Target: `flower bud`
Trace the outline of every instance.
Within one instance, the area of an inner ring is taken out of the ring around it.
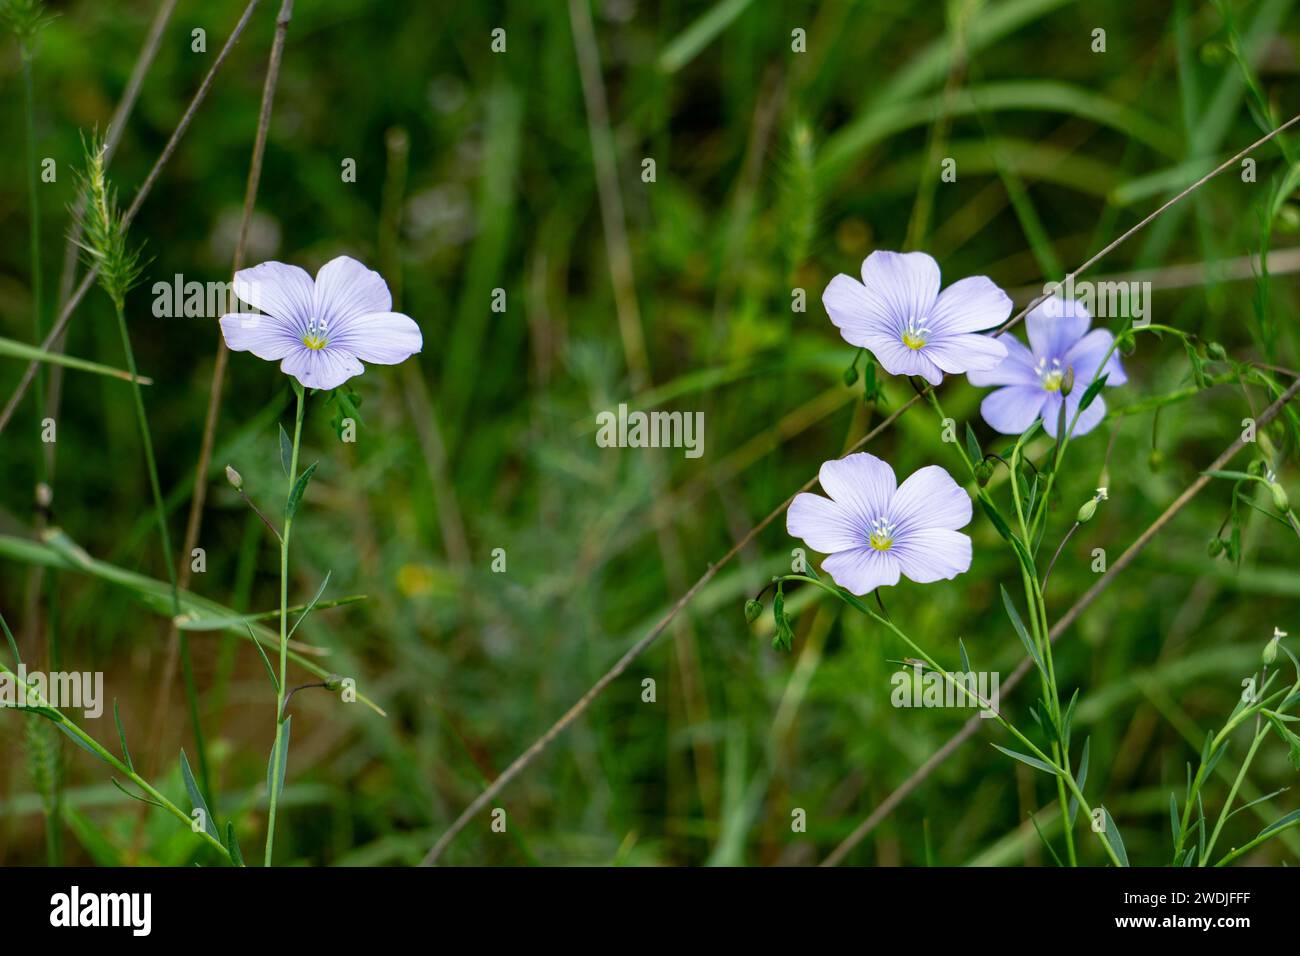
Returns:
[[[337,674],[329,674],[324,680],[325,689],[332,692],[338,691],[342,687],[344,678]]]
[[[1148,465],[1152,471],[1159,471],[1163,465],[1164,459],[1163,452],[1158,449],[1153,449],[1150,453],[1148,459]]]
[[[1081,524],[1087,522],[1094,516],[1097,509],[1099,498],[1094,497],[1083,504],[1078,511],[1076,517],[1077,522]]]
[[[1207,356],[1212,359],[1221,361],[1225,359],[1227,355],[1226,350],[1219,342],[1209,342],[1206,347]]]
[[[1274,636],[1266,645],[1261,656],[1262,663],[1266,666],[1271,666],[1275,661],[1277,657],[1278,648],[1280,637]]]
[[[1269,483],[1269,486],[1275,507],[1284,514],[1289,511],[1289,500],[1285,489],[1275,481]]]
[[[227,479],[236,491],[241,491],[243,487],[243,480],[241,475],[232,467],[227,465],[225,471]]]
[[[1225,548],[1225,543],[1222,538],[1216,537],[1211,539],[1207,546],[1207,553],[1209,557],[1213,558],[1222,554]]]
[[[1060,387],[1060,394],[1063,398],[1068,396],[1072,392],[1075,381],[1075,375],[1073,366],[1068,366],[1062,379]]]
[[[994,472],[994,468],[993,464],[987,461],[981,461],[974,466],[973,471],[975,479],[980,487],[986,486]]]
[[[747,623],[753,623],[761,616],[763,609],[762,603],[757,600],[751,599],[745,602],[744,610],[745,618]]]
[[[850,366],[844,370],[842,377],[845,386],[852,386],[858,381],[859,375],[856,366]]]

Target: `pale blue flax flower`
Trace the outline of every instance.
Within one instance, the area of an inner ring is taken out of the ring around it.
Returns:
[[[812,493],[797,494],[787,513],[787,532],[805,541],[810,548],[827,555],[821,566],[840,586],[859,596],[880,587],[897,584],[901,575],[921,584],[951,578],[970,569],[972,555],[971,538],[957,530],[972,521],[971,497],[939,466],[924,466],[898,485],[892,466],[871,454],[858,453],[822,464],[818,480],[830,499]]]
[[[235,351],[248,351],[265,360],[280,360],[280,369],[310,389],[332,390],[365,370],[362,361],[393,366],[422,350],[422,333],[410,316],[392,311],[392,297],[381,275],[348,256],[339,256],[321,267],[314,281],[302,268],[273,261],[237,272],[234,279],[235,295],[260,313],[233,313],[221,316],[220,323],[227,347]]]
[[[1039,304],[1028,315],[1025,321],[1030,348],[1010,335],[1003,336],[1009,354],[997,368],[968,372],[968,381],[977,387],[1002,386],[982,399],[981,415],[990,426],[1002,434],[1020,435],[1041,417],[1044,431],[1054,439],[1057,435],[1060,412],[1064,400],[1067,432],[1078,410],[1085,391],[1096,376],[1107,374],[1106,387],[1122,385],[1128,380],[1117,355],[1112,351],[1113,333],[1103,329],[1089,330],[1091,315],[1082,304],[1074,300],[1052,297]],[[1082,413],[1070,434],[1073,438],[1090,432],[1105,416],[1105,403],[1099,393]],[[1062,392],[1068,384],[1070,392],[1063,399]]]
[[[940,270],[934,259],[925,253],[875,251],[862,263],[862,282],[843,274],[834,277],[822,295],[823,306],[847,343],[868,349],[887,372],[896,375],[919,375],[932,385],[940,384],[944,373],[954,374],[995,368],[1008,354],[999,339],[975,333],[998,326],[1009,316],[1012,304],[1008,296],[984,275],[962,279],[940,292]]]

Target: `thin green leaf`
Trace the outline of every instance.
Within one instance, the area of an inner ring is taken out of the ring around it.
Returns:
[[[267,778],[268,794],[272,792],[282,795],[287,765],[287,758],[290,740],[291,715],[285,719],[280,732],[281,737],[278,766],[274,764],[275,756],[275,748],[272,749],[271,759],[268,763],[268,774]]]
[[[1021,762],[1054,776],[1057,775],[1057,770],[1050,765],[1034,757],[1008,749],[993,742],[992,746],[1001,752]]]
[[[231,857],[233,864],[238,867],[243,867],[246,865],[235,835],[235,831],[233,821],[228,821],[226,828],[226,846]]]
[[[15,667],[22,664],[21,656],[14,637],[2,614],[0,614],[0,626],[3,630],[15,662]]]
[[[1046,677],[1046,669],[1038,650],[1026,629],[1005,586],[1001,586],[1001,592],[1005,608],[1016,632],[1030,657],[1043,675]]]
[[[1032,812],[1029,816],[1030,821],[1043,845],[1048,851],[1058,867],[1064,868],[1064,864],[1040,828]]]
[[[1130,866],[1125,846],[1119,830],[1108,810],[1102,807],[1105,821],[1105,835],[1121,866],[1126,867]]]
[[[122,380],[130,382],[132,378],[129,372],[96,363],[57,353],[49,352],[25,343],[6,338],[0,338],[0,356],[4,356],[58,365],[68,368]],[[141,385],[153,385],[152,379],[138,375],[135,380]]]
[[[319,463],[314,461],[298,478],[289,495],[286,505],[286,520],[292,519],[295,515],[306,489]]]
[[[965,433],[965,437],[967,452],[972,466],[979,464],[983,457],[983,453],[973,429],[969,423],[966,423]]]
[[[134,767],[127,743],[124,728],[121,719],[117,699],[115,698],[113,703],[114,717],[122,750],[124,761],[128,768],[134,772]]]
[[[193,776],[186,754],[182,748],[181,755],[181,772],[191,803],[192,809],[202,811],[205,832],[220,844],[221,841],[220,833],[216,825],[211,812]]]
[[[291,439],[281,423],[279,426],[279,445],[282,468],[286,478],[292,477],[292,456],[293,448]]]
[[[1090,737],[1087,737],[1083,746],[1078,772],[1076,776],[1076,782],[1081,793],[1085,786],[1089,767]],[[1070,825],[1074,825],[1078,809],[1078,802],[1076,797],[1072,795],[1068,804],[1068,817]]]
[[[327,571],[326,575],[315,595],[305,608],[293,625],[288,634],[288,638],[292,638],[298,628],[310,613],[318,604],[329,583],[330,579],[332,575],[332,571]]]
[[[273,687],[278,695],[279,691],[279,682],[275,671],[264,649],[261,644],[254,635],[250,626],[249,630],[250,640],[258,652],[267,672]]]

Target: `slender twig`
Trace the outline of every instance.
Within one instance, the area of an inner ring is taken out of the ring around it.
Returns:
[[[525,768],[589,706],[591,702],[655,641],[677,615],[709,581],[765,528],[788,508],[796,495],[792,495],[749,531],[720,559],[711,565],[654,626],[640,639],[562,716],[472,801],[443,834],[422,860],[422,865],[433,865],[451,841],[484,806]],[[1260,146],[1300,120],[1298,113],[1286,123],[1262,137],[1178,194],[1108,245],[1069,275],[1077,277],[1180,200]],[[849,453],[863,446],[922,399],[916,394],[874,429],[844,452]],[[1169,510],[1119,559],[1126,565],[1131,559],[1177,510]],[[1045,294],[1036,298],[997,330],[1001,334],[1014,326],[1049,295]],[[1052,638],[1064,630],[1085,605],[1082,598],[1053,628]],[[1109,579],[1118,562],[1083,596],[1090,602]],[[1203,476],[1185,496],[1189,500],[1209,479]],[[1025,661],[1012,677],[1012,682],[1028,671],[1031,662]],[[814,475],[795,494],[812,488],[818,482]],[[968,736],[977,728],[969,723],[960,733]],[[1298,381],[1284,396],[1288,401],[1300,385]],[[1284,402],[1280,399],[1270,407],[1274,415]],[[943,761],[931,758],[926,764],[936,766]],[[965,738],[949,742],[954,750]],[[1174,503],[1180,509],[1186,502],[1181,498]],[[1234,455],[1240,446],[1240,440],[1230,450]]]
[[[823,862],[822,866],[835,866],[956,750],[981,728],[977,717],[971,719],[875,808],[872,812]],[[1054,642],[1109,585],[1116,575],[1130,564],[1155,536],[1213,479],[1203,473],[1143,532],[1103,574],[1062,616],[1051,629],[1049,639]],[[1271,421],[1300,389],[1300,380],[1290,386],[1258,419],[1261,427]],[[1026,658],[1001,686],[1001,693],[1005,695],[1015,688],[1033,668],[1033,662]],[[1230,445],[1205,471],[1221,470],[1245,445],[1240,438]]]
[[[201,105],[207,96],[217,72],[224,63],[261,0],[249,0],[248,4],[225,44],[218,54],[172,134],[123,216],[122,227],[126,229],[138,213],[162,171],[171,158]],[[61,340],[73,313],[94,282],[97,270],[93,268],[88,270],[76,287],[61,310],[58,318],[41,344],[41,349],[50,350]],[[4,431],[39,370],[40,361],[32,360],[28,365],[17,387],[0,413],[0,432]]]

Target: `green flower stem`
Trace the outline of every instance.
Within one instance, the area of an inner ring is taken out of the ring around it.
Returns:
[[[285,745],[284,737],[288,634],[287,624],[288,608],[288,565],[290,540],[293,517],[287,510],[280,540],[280,599],[280,649],[276,712],[276,731],[271,760],[270,787],[267,832],[264,859],[265,866],[271,867],[276,818],[280,795],[280,777],[275,768],[279,767]],[[295,380],[294,386],[297,402],[288,485],[291,496],[296,481],[305,408],[305,391]]]
[[[1300,679],[1295,684],[1265,698],[1260,694],[1260,699],[1234,713],[1216,735],[1212,737],[1189,788],[1183,813],[1180,820],[1179,835],[1175,843],[1172,862],[1176,864],[1183,850],[1191,824],[1191,812],[1201,788],[1209,774],[1208,762],[1237,727],[1278,701],[1283,700],[1300,689]]]
[[[138,426],[145,455],[156,517],[161,539],[164,560],[171,589],[173,617],[178,617],[181,613],[177,575],[153,445],[132,345],[121,298],[114,298],[114,307],[128,371],[131,376],[131,383]],[[181,657],[187,701],[194,738],[202,787],[208,798],[212,799],[206,747],[199,717],[199,707],[187,634],[182,631],[179,635]]]
[[[1199,859],[1198,865],[1204,867],[1211,855],[1218,838],[1229,814],[1229,810],[1234,800],[1259,747],[1265,738],[1273,729],[1266,723],[1255,735],[1221,809],[1220,813],[1205,849]]]
[[[1043,699],[1047,705],[1057,739],[1052,746],[1053,758],[1049,762],[1069,768],[1070,762],[1060,711],[1059,692],[1057,688],[1045,607],[1035,568],[1030,557],[1033,552],[1024,509],[1020,494],[1018,472],[1023,440],[1022,436],[1013,450],[1010,468],[1010,485],[1023,548],[1012,548],[1020,565],[1032,636],[1047,669],[1047,674],[1039,673]],[[1067,857],[1071,866],[1077,865],[1077,861],[1065,785],[1059,773],[1057,779],[1058,800],[1067,847]],[[986,490],[976,481],[977,493],[987,509],[1001,515]],[[927,396],[942,422],[948,419],[934,390],[930,389]],[[970,461],[962,444],[959,440],[954,444],[973,479],[975,463]]]
[[[205,842],[219,852],[227,862],[234,863],[228,849],[204,830],[193,831],[193,820],[190,816],[110,751],[103,746],[58,709],[54,708],[30,685],[25,685],[27,698],[36,702],[35,706],[41,708],[43,716],[55,723],[74,738],[89,751],[123,775]],[[17,681],[17,675],[0,661],[0,671],[9,674]]]
[[[1074,778],[1068,765],[1063,766],[1056,760],[1046,754],[1021,732],[996,708],[973,692],[954,677],[891,621],[885,618],[851,594],[811,576],[791,574],[779,577],[780,581],[798,581],[813,584],[865,614],[894,633],[922,660],[949,683],[993,714],[994,718],[1036,758],[1046,764],[1073,794],[1087,818],[1091,818],[1092,810]],[[1104,833],[1098,833],[1098,838],[1112,862],[1117,866],[1122,865]]]

